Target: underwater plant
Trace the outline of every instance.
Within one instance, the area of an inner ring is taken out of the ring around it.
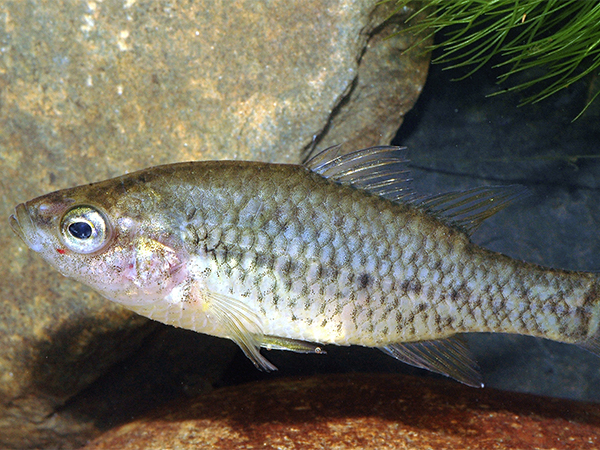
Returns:
[[[424,33],[425,39],[436,33],[444,32],[444,38],[429,49],[441,48],[442,55],[433,59],[433,63],[449,63],[448,68],[473,66],[463,78],[467,77],[490,61],[496,55],[502,55],[501,61],[493,66],[507,69],[497,78],[501,84],[515,74],[534,68],[542,67],[546,69],[541,75],[508,87],[505,91],[522,90],[536,86],[533,94],[524,98],[522,104],[541,101],[586,76],[591,77],[587,103],[578,118],[600,93],[600,89],[593,89],[600,67],[600,1],[592,0],[425,0],[418,2],[406,0],[397,0],[397,11],[404,9],[413,11],[407,21],[425,12],[425,20],[413,21],[404,32]]]

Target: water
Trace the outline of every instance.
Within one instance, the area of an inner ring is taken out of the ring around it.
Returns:
[[[436,193],[488,184],[523,184],[531,191],[531,196],[489,219],[472,237],[478,244],[520,259],[560,268],[579,270],[600,270],[600,237],[597,231],[600,226],[600,151],[599,105],[594,105],[579,121],[571,122],[585,105],[588,84],[581,82],[538,104],[517,107],[524,95],[520,93],[507,93],[493,97],[485,97],[499,89],[495,82],[496,73],[491,70],[481,71],[462,81],[453,81],[461,72],[444,70],[438,65],[432,67],[426,86],[414,109],[410,112],[393,143],[408,146],[414,187],[421,193]],[[576,347],[523,336],[474,334],[467,336],[470,346],[481,366],[486,386],[551,396],[600,402],[600,358]],[[302,355],[273,351],[266,356],[280,369],[275,375],[256,372],[240,352],[220,384],[229,384],[276,376],[336,372],[392,372],[436,376],[400,363],[375,350],[356,347],[347,348],[328,346],[326,355]]]
[[[494,70],[483,70],[461,81],[450,81],[462,73],[434,65],[421,98],[399,131],[394,143],[409,146],[415,185],[422,191],[432,193],[487,184],[523,184],[531,191],[531,196],[488,220],[474,235],[474,242],[520,259],[558,268],[594,271],[600,269],[600,205],[600,147],[600,105],[594,104],[578,121],[572,122],[586,103],[589,83],[580,82],[538,104],[517,107],[525,93],[507,93],[492,97],[485,96],[498,90]],[[482,367],[487,386],[567,398],[600,401],[600,358],[575,347],[523,336],[470,335],[470,345]],[[539,75],[529,72],[524,77]]]

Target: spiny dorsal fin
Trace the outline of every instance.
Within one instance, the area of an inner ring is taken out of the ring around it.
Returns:
[[[425,197],[416,196],[410,185],[409,170],[407,169],[406,148],[391,146],[372,147],[340,155],[341,145],[326,149],[307,161],[305,167],[329,180],[362,189],[392,201],[410,203],[418,206],[448,224],[459,228],[471,235],[483,221],[503,209],[516,200],[528,195],[527,189],[519,185],[499,186],[485,186],[467,190],[452,192]]]
[[[392,344],[380,349],[387,354],[401,361],[413,366],[429,370],[452,378],[467,385],[480,388],[484,386],[478,366],[463,341],[457,337],[451,337],[446,339]]]
[[[340,154],[341,146],[338,145],[325,150],[308,160],[304,165],[312,171],[328,179],[338,183],[366,190],[372,193],[393,201],[408,201],[414,198],[414,193],[410,186],[409,172],[407,168],[406,147],[386,146],[371,147],[345,154]]]

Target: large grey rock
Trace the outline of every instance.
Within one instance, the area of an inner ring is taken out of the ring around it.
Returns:
[[[348,140],[348,146],[387,143],[420,91],[427,71],[428,57],[417,51],[400,57],[401,51],[412,44],[409,36],[382,39],[400,28],[400,20],[384,23],[394,5],[377,6],[374,0],[302,1],[209,1],[183,2],[116,0],[94,1],[0,1],[0,215],[5,221],[15,204],[56,189],[94,181],[156,164],[193,159],[242,158],[297,163],[314,142],[324,145]],[[195,381],[176,384],[184,369],[161,372],[163,386],[207,386],[216,379],[229,357],[238,350],[227,342],[171,334],[101,299],[88,289],[62,278],[22,244],[5,224],[0,230],[0,363],[0,447],[73,447],[111,424],[111,406],[122,418],[131,406],[138,407],[158,384],[147,378],[139,389],[124,381],[119,389],[115,373],[130,381],[142,375],[141,368],[180,363]],[[109,368],[135,351],[147,335],[143,351],[132,358],[139,364],[122,363],[119,370]],[[155,348],[164,341],[194,350]],[[169,390],[172,397],[188,388],[176,387]],[[201,362],[190,367],[189,359]]]

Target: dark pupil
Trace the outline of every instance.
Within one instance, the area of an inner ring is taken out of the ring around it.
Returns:
[[[75,222],[68,226],[69,231],[72,236],[78,239],[85,239],[89,238],[92,234],[92,227],[88,223],[84,222]]]

